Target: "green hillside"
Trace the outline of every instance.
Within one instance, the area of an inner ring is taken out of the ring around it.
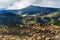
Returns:
[[[54,20],[53,24],[59,26],[60,26],[60,20]]]

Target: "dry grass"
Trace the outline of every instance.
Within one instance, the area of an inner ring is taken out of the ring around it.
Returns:
[[[0,40],[60,40],[60,27],[53,25],[47,25],[41,26],[38,24],[28,24],[26,25],[14,25],[2,26],[0,28]]]

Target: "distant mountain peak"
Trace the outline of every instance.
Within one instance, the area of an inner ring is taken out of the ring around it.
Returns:
[[[49,13],[47,14],[58,11],[60,9],[58,8],[53,8],[43,7],[31,5],[27,7],[20,10],[21,11],[24,13],[32,14],[44,12],[42,13],[47,12]]]
[[[29,7],[33,7],[33,5],[29,5]]]
[[[33,7],[33,5],[29,5],[29,7]]]
[[[34,8],[36,6],[30,5],[25,8]],[[24,9],[24,8],[23,7],[23,9]]]

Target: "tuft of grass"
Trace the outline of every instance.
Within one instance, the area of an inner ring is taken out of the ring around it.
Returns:
[[[59,26],[60,26],[60,20],[54,20],[53,24]]]

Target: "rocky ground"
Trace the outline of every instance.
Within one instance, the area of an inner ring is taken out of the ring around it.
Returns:
[[[12,24],[10,25],[4,26],[0,25],[0,40],[60,40],[60,26],[50,25],[44,25],[44,26],[37,23],[38,24],[32,24],[20,25],[19,24],[17,25],[14,24],[13,26]]]

